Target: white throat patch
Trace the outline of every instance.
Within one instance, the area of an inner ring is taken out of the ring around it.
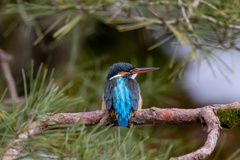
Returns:
[[[135,79],[138,74],[134,74],[130,77],[133,79]]]

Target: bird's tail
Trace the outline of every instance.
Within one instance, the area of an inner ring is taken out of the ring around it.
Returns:
[[[119,117],[118,120],[118,125],[123,127],[127,127],[128,125],[128,121],[130,120],[126,117]]]

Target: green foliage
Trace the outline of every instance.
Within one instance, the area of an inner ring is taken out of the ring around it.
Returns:
[[[40,114],[49,113],[47,112],[55,113],[60,111],[69,106],[71,106],[80,102],[82,102],[82,98],[74,98],[69,96],[65,94],[66,90],[73,86],[70,83],[61,88],[56,84],[55,85],[53,77],[53,73],[52,71],[47,79],[48,70],[44,69],[42,69],[43,65],[40,65],[39,70],[35,78],[34,77],[33,69],[33,65],[32,65],[30,73],[30,82],[27,82],[25,72],[23,71],[24,86],[25,98],[25,102],[23,105],[23,107],[19,113],[19,114],[30,113],[30,112],[35,116]]]
[[[38,45],[49,34],[54,38],[61,40],[75,30],[79,29],[83,31],[81,37],[86,33],[94,22],[85,27],[83,26],[88,23],[90,19],[98,20],[121,31],[129,31],[143,28],[149,31],[156,42],[147,46],[149,50],[156,48],[173,39],[178,39],[171,45],[176,46],[181,45],[187,47],[189,51],[182,62],[178,65],[176,70],[169,78],[173,78],[177,75],[181,75],[186,65],[186,62],[192,59],[197,63],[203,60],[209,60],[212,54],[209,51],[216,49],[224,50],[235,49],[240,50],[236,43],[240,33],[239,17],[240,13],[239,9],[240,5],[239,1],[231,0],[226,2],[222,1],[198,1],[190,2],[185,0],[173,1],[151,1],[147,2],[139,1],[113,1],[109,0],[99,1],[70,1],[54,0],[50,2],[45,0],[40,2],[36,1],[26,2],[17,1],[17,3],[9,3],[12,1],[5,1],[5,5],[0,13],[4,17],[2,20],[3,22],[13,18],[18,19],[13,21],[6,29],[4,35],[8,35],[16,29],[23,21],[25,25],[34,29],[38,37],[33,44]],[[45,21],[44,26],[40,21]],[[221,65],[226,65],[223,61]]]
[[[142,97],[146,97],[143,100],[143,107],[150,104],[151,105],[161,104],[161,106],[157,106],[155,107],[168,106],[177,106],[179,103],[176,97],[172,96],[175,94],[170,91],[175,91],[179,89],[179,86],[170,82],[167,76],[160,76],[163,75],[168,75],[169,70],[168,66],[163,66],[158,72],[157,76],[153,76],[157,74],[156,73],[150,72],[145,75],[138,75],[138,77],[140,85]],[[147,57],[146,62],[146,66],[154,66],[153,58],[149,57]],[[139,78],[143,77],[142,78],[142,79]]]
[[[24,101],[17,104],[14,102],[11,103],[11,107],[10,113],[3,108],[1,108],[0,115],[0,119],[2,123],[0,124],[1,136],[1,143],[2,143],[1,147],[6,147],[6,146],[10,139],[14,137],[18,134],[22,132],[26,126],[28,122],[32,121],[37,115],[52,112],[54,113],[59,111],[66,107],[72,106],[82,101],[81,98],[75,98],[67,96],[64,92],[71,86],[69,85],[60,89],[57,85],[53,83],[52,75],[48,81],[46,75],[47,77],[48,72],[47,70],[43,70],[41,65],[36,77],[34,79],[33,72],[33,66],[30,75],[30,79],[28,84],[26,78],[24,71],[23,74],[25,93],[25,97]],[[2,99],[1,105],[6,105]]]
[[[240,123],[240,109],[218,109],[216,114],[217,114],[218,117],[221,123],[221,126],[227,128],[232,128]]]
[[[40,158],[44,155],[57,157],[58,159],[67,158],[86,159],[90,160],[95,159],[126,159],[124,160],[133,159],[149,159],[160,158],[163,160],[169,159],[170,153],[174,152],[173,147],[174,145],[167,141],[161,144],[162,149],[156,152],[150,151],[149,149],[147,153],[143,143],[149,138],[141,139],[135,132],[135,128],[131,127],[130,129],[120,128],[101,128],[97,126],[89,128],[83,127],[85,126],[80,127],[77,125],[70,128],[62,130],[54,131],[46,131],[39,135],[32,138],[28,140],[28,144],[27,148],[23,152],[22,156],[29,158]]]

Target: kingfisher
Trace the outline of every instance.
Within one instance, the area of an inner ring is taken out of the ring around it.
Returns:
[[[103,90],[104,94],[103,95],[102,109],[104,110],[108,110],[111,116],[112,115],[116,115],[116,117],[118,121],[118,125],[123,127],[127,127],[128,125],[129,119],[131,115],[134,115],[134,113],[142,108],[142,100],[140,92],[140,88],[139,85],[135,79],[138,73],[142,73],[151,71],[159,69],[159,68],[154,67],[146,68],[135,68],[132,64],[123,62],[119,62],[121,63],[116,63],[111,66],[108,71],[107,78],[107,80],[104,85]]]

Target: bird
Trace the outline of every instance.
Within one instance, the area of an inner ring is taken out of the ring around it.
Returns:
[[[152,71],[159,69],[159,68],[154,67],[144,68],[135,68],[132,64],[124,62],[119,62],[121,63],[116,63],[111,66],[108,71],[107,78],[107,80],[104,85],[103,89],[103,93],[102,110],[108,110],[111,116],[116,116],[118,123],[118,125],[124,127],[128,127],[129,125],[129,118],[137,111],[141,110],[142,106],[142,100],[140,92],[140,88],[139,85],[135,79],[138,74],[141,73]]]

